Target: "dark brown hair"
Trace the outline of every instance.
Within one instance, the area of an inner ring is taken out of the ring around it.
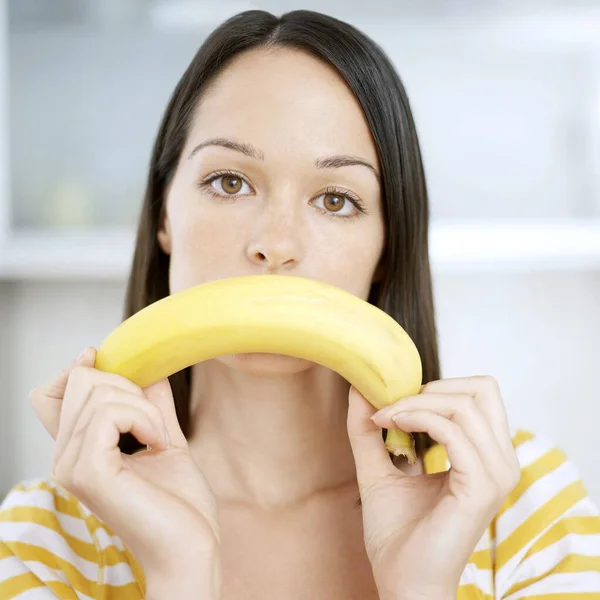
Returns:
[[[158,245],[157,234],[162,214],[165,192],[174,174],[199,99],[217,75],[237,53],[259,48],[291,48],[303,51],[333,66],[354,93],[364,112],[378,152],[381,167],[382,201],[386,226],[386,244],[383,256],[384,277],[372,286],[369,301],[389,314],[407,331],[419,350],[423,366],[423,384],[440,378],[440,370],[428,247],[429,204],[417,133],[405,89],[390,60],[376,43],[351,25],[321,13],[305,10],[297,10],[277,17],[263,10],[250,10],[232,17],[211,33],[201,46],[176,86],[162,118],[152,152],[130,276],[128,282],[124,311],[124,319],[169,294],[169,257]],[[190,368],[170,376],[178,418],[184,434],[190,435]],[[139,446],[131,436],[125,436],[120,445],[124,452],[134,452]],[[416,434],[417,450],[421,451],[432,443],[427,434]]]

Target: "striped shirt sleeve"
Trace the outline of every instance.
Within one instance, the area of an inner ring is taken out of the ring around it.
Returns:
[[[73,496],[58,486],[54,480],[39,479],[14,486],[0,506],[0,600],[44,600],[48,599],[89,600],[117,598],[121,600],[139,600],[142,596],[140,585],[130,563],[130,556],[120,540],[105,527]]]
[[[92,599],[96,597],[96,583],[98,572],[98,556],[95,546],[76,503],[64,496],[49,482],[37,480],[16,485],[4,499],[0,508],[0,598],[24,600],[31,598]]]
[[[494,554],[494,583],[496,599],[509,600],[525,599],[548,600],[600,600],[600,512],[588,495],[576,468],[568,459],[564,452],[549,440],[531,433],[521,431],[513,438],[522,473],[520,482],[506,500],[493,522]]]

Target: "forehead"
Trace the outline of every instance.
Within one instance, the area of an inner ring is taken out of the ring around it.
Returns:
[[[229,136],[254,144],[263,150],[267,160],[269,155],[288,151],[302,153],[311,149],[311,155],[339,152],[358,155],[377,163],[377,153],[368,125],[358,101],[351,90],[334,68],[304,52],[292,49],[253,49],[236,56],[209,86],[198,105],[189,137],[198,142],[200,137]]]

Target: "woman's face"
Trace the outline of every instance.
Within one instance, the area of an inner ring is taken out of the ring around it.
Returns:
[[[162,249],[170,255],[170,289],[173,293],[204,282],[227,277],[271,273],[303,276],[334,284],[366,300],[385,244],[379,178],[380,168],[374,143],[357,99],[333,68],[302,52],[288,49],[265,50],[260,48],[238,56],[219,76],[199,103],[174,178],[167,192],[165,218],[158,236]]]

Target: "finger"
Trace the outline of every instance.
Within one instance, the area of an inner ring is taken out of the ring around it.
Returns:
[[[470,395],[478,401],[477,405],[488,421],[501,448],[507,457],[512,457],[514,451],[506,409],[497,380],[490,376],[474,376],[463,378],[450,378],[430,382],[422,386],[422,391],[428,393],[465,393]]]
[[[55,439],[58,431],[60,419],[61,408],[65,391],[69,377],[74,368],[81,366],[93,366],[95,359],[95,348],[89,347],[82,352],[78,358],[74,360],[64,369],[47,383],[32,390],[29,397],[30,402],[36,414],[50,435]]]
[[[349,392],[349,400],[347,422],[347,429],[356,467],[358,484],[361,491],[369,488],[377,482],[393,473],[399,474],[391,460],[382,437],[381,428],[374,424],[370,418],[376,409],[352,386]]]
[[[162,441],[155,449],[165,449],[169,446],[167,442],[168,438],[166,427],[161,411],[154,405],[145,398],[122,390],[122,389],[105,384],[101,384],[94,387],[87,402],[82,409],[80,413],[72,435],[74,437],[80,432],[88,427],[91,422],[94,418],[100,406],[104,404],[121,404],[130,406],[145,413],[153,424],[157,434]]]
[[[86,455],[90,457],[91,462],[102,468],[106,467],[111,474],[118,474],[122,464],[122,459],[119,444],[121,434],[130,433],[143,445],[165,448],[164,427],[162,431],[154,422],[147,412],[140,408],[120,403],[104,403],[99,406],[87,428],[86,440],[89,444],[82,449],[82,458]],[[106,462],[99,460],[102,455],[106,456]]]
[[[125,378],[113,373],[102,372],[90,367],[76,366],[71,373],[65,391],[60,412],[60,418],[56,440],[55,454],[59,455],[64,449],[64,445],[70,438],[80,413],[96,386],[110,386],[138,396],[143,397],[143,393],[140,387]]]
[[[450,463],[452,473],[458,475],[463,482],[476,483],[481,476],[485,471],[475,448],[458,425],[443,417],[433,412],[425,410],[416,410],[405,413],[401,412],[395,415],[393,420],[398,428],[413,432],[426,432],[437,442],[444,446]]]
[[[70,374],[75,367],[83,365],[88,366],[94,366],[96,350],[92,347],[88,347],[82,352],[78,358],[73,361],[62,371],[50,381],[40,388],[41,393],[46,397],[53,398],[62,399],[65,391]]]
[[[188,443],[182,431],[177,417],[172,390],[168,379],[164,379],[143,389],[143,393],[148,400],[160,410],[170,439],[170,445],[180,448],[187,448]]]
[[[146,411],[123,402],[102,402],[95,407],[93,418],[89,419],[86,425],[78,429],[66,446],[64,452],[56,461],[54,469],[55,476],[69,487],[79,489],[87,487],[94,489],[102,488],[102,482],[119,474],[124,465],[119,447],[120,434],[131,433],[144,445],[158,446],[164,443],[164,438],[157,430],[156,426]],[[75,473],[75,467],[77,463],[84,466]]]
[[[373,421],[383,428],[397,427],[393,420],[394,414],[401,412],[429,411],[447,419],[459,426],[478,454],[481,462],[492,477],[502,473],[506,470],[506,459],[490,424],[478,408],[476,399],[467,394],[442,394],[425,392],[416,396],[407,397],[396,402],[385,410],[373,415]]]

